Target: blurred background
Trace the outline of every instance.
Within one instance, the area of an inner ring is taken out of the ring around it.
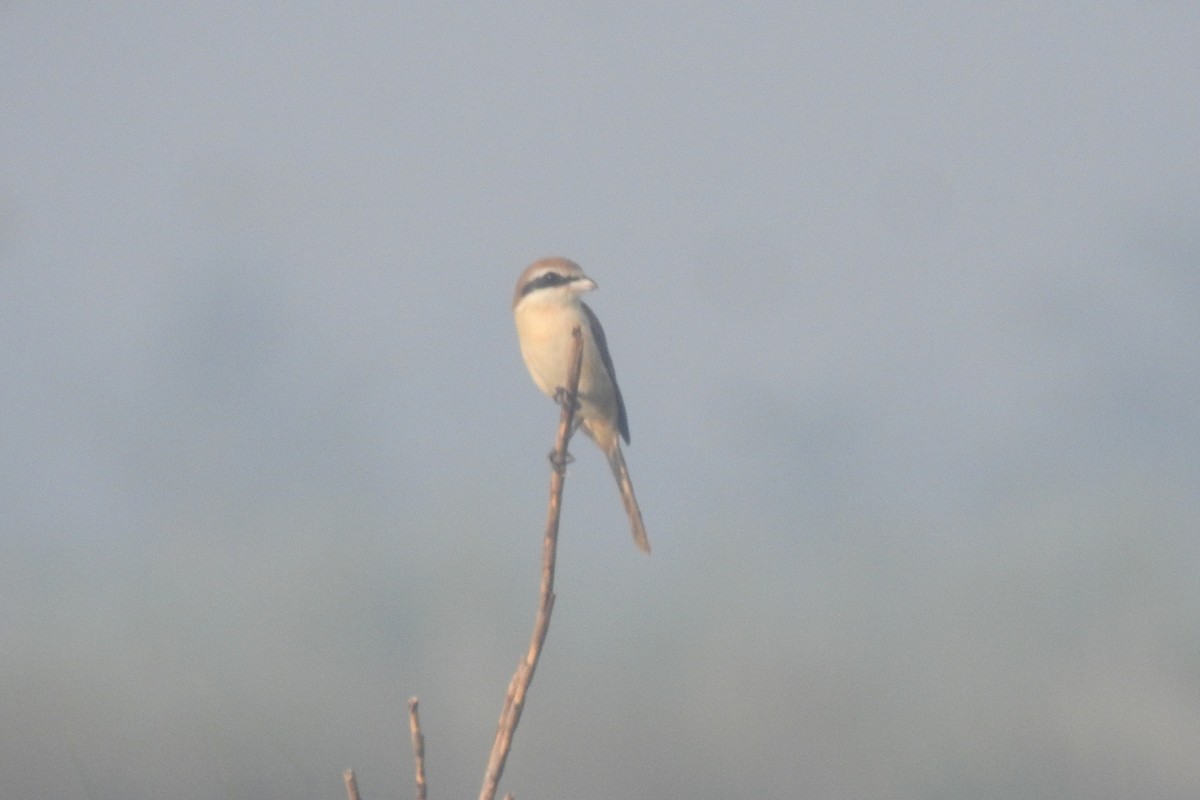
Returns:
[[[432,797],[476,796],[505,688],[531,631],[556,408],[533,387],[519,357],[508,304],[517,275],[533,259],[558,253],[579,261],[601,286],[588,300],[605,323],[632,425],[628,458],[655,554],[636,553],[604,458],[580,439],[567,485],[554,622],[501,789],[522,798],[1196,798],[1200,791],[1200,10],[1192,3],[654,3],[602,11],[579,4],[36,3],[0,4],[0,796],[96,799],[341,798],[343,768],[354,767],[366,798],[412,796],[405,699],[420,696]]]

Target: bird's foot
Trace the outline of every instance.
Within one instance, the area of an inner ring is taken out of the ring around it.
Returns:
[[[548,454],[548,458],[554,469],[560,473],[565,472],[566,467],[574,461],[573,456],[568,452],[563,452],[561,459],[556,448]]]
[[[554,402],[562,407],[566,408],[570,397],[570,393],[566,388],[561,386],[556,388],[553,397]],[[579,411],[580,405],[576,397],[572,411]]]

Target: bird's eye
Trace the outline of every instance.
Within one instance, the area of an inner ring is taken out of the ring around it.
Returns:
[[[531,280],[525,285],[522,291],[522,297],[540,289],[558,287],[569,283],[572,279],[564,276],[556,272],[546,272]]]

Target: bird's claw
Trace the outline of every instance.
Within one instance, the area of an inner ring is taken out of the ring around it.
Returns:
[[[548,458],[555,470],[561,472],[565,471],[566,467],[574,461],[573,456],[568,452],[564,451],[560,459],[559,452],[555,449],[548,454]]]
[[[564,387],[556,387],[553,397],[553,400],[559,405],[566,408],[570,397],[570,392]],[[579,411],[580,405],[576,397],[572,411]]]

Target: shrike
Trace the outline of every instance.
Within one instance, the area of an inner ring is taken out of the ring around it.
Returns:
[[[520,276],[514,293],[513,310],[523,359],[535,383],[541,391],[551,397],[567,384],[573,327],[580,326],[583,337],[583,352],[578,394],[578,424],[606,455],[620,491],[636,545],[642,552],[649,553],[650,547],[620,444],[620,438],[630,442],[626,412],[601,324],[592,310],[580,300],[580,294],[598,288],[576,263],[564,258],[546,258],[533,263]]]

